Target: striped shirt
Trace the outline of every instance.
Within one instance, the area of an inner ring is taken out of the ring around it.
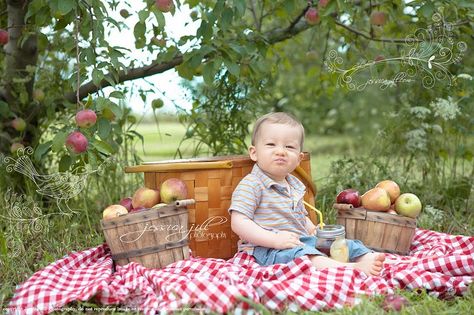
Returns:
[[[255,164],[250,174],[244,177],[237,186],[233,193],[229,212],[236,211],[242,213],[264,229],[272,231],[279,231],[283,230],[297,233],[302,236],[308,235],[305,227],[307,212],[302,202],[306,187],[301,181],[291,174],[286,177],[288,184],[287,186],[278,183],[269,177]],[[252,255],[255,245],[240,239],[238,246],[239,251],[245,251]]]

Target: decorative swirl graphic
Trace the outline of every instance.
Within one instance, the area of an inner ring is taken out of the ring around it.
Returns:
[[[381,89],[393,86],[400,82],[411,82],[421,76],[421,82],[425,88],[433,88],[437,81],[444,81],[452,86],[456,78],[452,75],[448,69],[449,65],[459,63],[462,59],[467,50],[467,44],[462,41],[456,42],[456,36],[453,31],[454,25],[445,21],[440,13],[436,13],[432,16],[433,24],[426,29],[419,28],[412,34],[406,37],[405,41],[406,47],[402,52],[400,57],[389,58],[385,59],[381,58],[374,61],[370,61],[360,62],[348,69],[341,68],[343,60],[334,49],[330,51],[325,65],[330,72],[340,74],[337,81],[338,86],[343,86],[351,90],[362,90],[368,85],[379,84]],[[374,66],[393,63],[398,64],[401,69],[393,78],[377,79],[372,78],[363,83],[358,77],[365,73],[371,73]]]

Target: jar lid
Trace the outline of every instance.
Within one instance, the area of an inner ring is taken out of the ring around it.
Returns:
[[[345,234],[345,227],[342,225],[324,225],[324,226],[322,230],[318,224],[317,229],[317,235],[318,237],[329,238],[340,236]]]

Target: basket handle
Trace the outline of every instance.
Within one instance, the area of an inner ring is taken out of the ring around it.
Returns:
[[[316,185],[312,182],[311,178],[308,174],[301,166],[297,166],[294,172],[300,176],[302,180],[306,187],[308,187],[314,196],[316,196],[317,190]]]

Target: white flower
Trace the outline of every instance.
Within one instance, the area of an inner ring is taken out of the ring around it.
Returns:
[[[430,105],[433,108],[435,117],[440,117],[444,120],[446,121],[455,119],[456,117],[460,112],[459,108],[456,102],[453,101],[452,97],[448,97],[448,100],[439,98],[434,101],[431,102]]]

